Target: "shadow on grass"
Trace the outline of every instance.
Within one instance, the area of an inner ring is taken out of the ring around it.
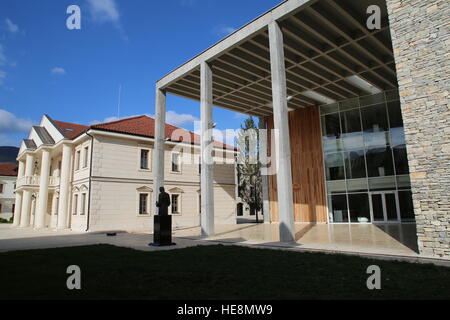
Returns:
[[[450,269],[436,266],[364,259],[358,257],[247,248],[236,246],[202,246],[158,252],[145,252],[105,245],[0,253],[0,282],[2,286],[0,299],[142,299],[146,300],[243,299],[257,300],[280,299],[294,300],[303,299],[450,299]],[[82,291],[70,291],[66,289],[67,269],[71,265],[79,265],[82,273]],[[382,271],[382,291],[369,291],[366,286],[368,276],[366,272],[369,265],[379,265]]]

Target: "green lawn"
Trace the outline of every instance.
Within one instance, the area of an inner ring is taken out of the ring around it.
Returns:
[[[71,248],[0,253],[0,299],[167,299],[182,300],[207,299],[450,299],[450,269],[436,266],[372,260],[346,256],[254,249],[232,246],[206,246],[160,252],[145,252],[105,245]],[[70,291],[66,289],[66,268],[70,265],[79,265],[82,271],[82,291]],[[366,286],[367,267],[373,264],[380,266],[382,271],[382,291],[369,291]]]

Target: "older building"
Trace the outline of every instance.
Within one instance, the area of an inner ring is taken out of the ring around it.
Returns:
[[[417,244],[422,255],[450,258],[450,120],[449,103],[450,71],[449,54],[450,36],[449,29],[450,3],[442,0],[287,0],[243,27],[162,78],[156,84],[157,125],[163,128],[166,93],[200,101],[203,127],[202,136],[205,152],[211,134],[209,130],[212,105],[260,117],[262,125],[276,131],[273,147],[268,154],[277,165],[276,175],[270,176],[264,192],[266,213],[270,208],[272,222],[279,223],[280,240],[287,242],[296,241],[295,222],[339,224],[388,224],[398,228],[407,223],[417,224]],[[203,207],[208,210],[202,226],[206,234],[214,235],[214,211],[220,208],[213,205],[212,167],[202,173],[202,193]],[[156,131],[156,142],[164,138],[163,131]],[[164,152],[157,150],[159,160],[163,163]],[[156,178],[156,186],[163,183],[163,175]]]
[[[156,213],[154,198],[157,192],[152,187],[154,175],[152,168],[152,158],[154,151],[154,138],[155,123],[153,118],[142,116],[90,126],[86,126],[53,120],[45,114],[39,125],[32,128],[28,138],[23,141],[17,158],[19,162],[14,217],[14,226],[21,227],[68,229],[79,231],[123,230],[130,231],[147,231],[152,229],[152,216]],[[167,160],[164,166],[166,191],[171,195],[172,204],[169,209],[174,218],[174,227],[191,227],[200,225],[200,195],[199,136],[187,131],[167,124],[165,130],[164,150]],[[235,212],[234,148],[215,142],[216,175],[214,180],[215,200],[220,206],[215,218],[223,224],[232,224],[236,223]]]
[[[15,197],[14,193],[18,171],[18,165],[14,164],[8,164],[0,163],[0,218],[8,220],[12,218],[15,207]]]

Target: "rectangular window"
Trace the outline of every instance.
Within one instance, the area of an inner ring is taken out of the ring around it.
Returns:
[[[80,169],[80,164],[81,152],[79,151],[76,152],[75,161],[75,169],[78,170]]]
[[[73,215],[77,215],[78,207],[78,195],[74,195],[73,211]]]
[[[0,193],[4,193],[3,192],[4,185],[2,184],[0,184]]]
[[[140,165],[140,169],[147,170],[149,170],[149,150],[145,150],[143,149],[141,150]]]
[[[16,212],[15,211],[15,204],[12,204],[12,213]]]
[[[180,154],[178,153],[172,153],[172,172],[180,172],[180,163],[179,165],[180,159]]]
[[[85,147],[84,150],[84,157],[83,168],[86,168],[88,165],[89,149],[89,147]]]
[[[0,204],[0,214],[2,211],[2,204]]]
[[[80,214],[80,215],[84,215],[85,214],[86,200],[86,193],[83,193],[81,196]]]
[[[149,194],[139,194],[139,214],[141,215],[145,215],[149,214],[147,209],[148,195]]]
[[[172,195],[171,198],[172,214],[180,214],[179,205],[179,195]]]
[[[199,161],[198,171],[199,175],[201,175],[202,163],[202,159],[200,156]]]

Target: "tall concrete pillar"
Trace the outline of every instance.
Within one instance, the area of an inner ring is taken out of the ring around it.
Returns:
[[[210,65],[206,62],[202,62],[201,65],[201,155],[201,169],[201,223],[202,235],[209,238],[215,234],[214,217],[214,195],[213,172],[213,159],[212,110],[213,104],[212,71]]]
[[[278,167],[277,178],[278,204],[278,208],[280,220],[280,242],[290,242],[295,241],[295,230],[294,217],[293,194],[291,166],[291,157],[288,116],[286,76],[283,39],[283,35],[280,27],[276,21],[269,24],[269,36],[272,84],[272,90],[275,134],[275,145]]]
[[[59,208],[57,223],[57,229],[62,230],[68,228],[69,206],[69,201],[70,181],[71,171],[72,147],[70,144],[63,144],[60,181]]]
[[[46,222],[45,224],[47,209],[48,202],[49,184],[50,162],[50,150],[44,149],[42,150],[41,167],[40,179],[39,194],[39,200],[36,213],[35,220],[35,229],[41,229],[46,227]]]
[[[30,226],[31,203],[32,192],[29,190],[25,189],[23,192],[22,197],[22,201],[20,219],[20,227],[23,228]],[[25,167],[25,171],[24,176],[26,177],[30,177],[33,175],[34,161],[35,158],[33,154],[27,154],[26,156]]]
[[[164,176],[165,164],[165,141],[166,111],[166,91],[157,88],[156,93],[156,98],[155,107],[156,111],[155,128],[155,142],[153,160],[153,168],[152,168],[154,179],[153,187],[154,193],[153,191],[154,197],[153,204],[155,215],[158,211],[156,204],[159,193],[159,189],[164,186],[164,182],[165,174]]]
[[[263,203],[264,223],[271,223],[270,207],[269,198],[269,180],[267,167],[268,165],[268,144],[267,137],[268,139],[267,130],[267,120],[264,116],[259,118],[260,139],[260,144],[259,148],[260,152],[260,162],[262,163],[262,167],[266,170],[263,170],[261,178],[262,180],[262,197]]]
[[[13,223],[12,227],[18,227],[20,223],[21,210],[22,206],[22,191],[18,191],[16,192],[15,205],[14,216]]]

